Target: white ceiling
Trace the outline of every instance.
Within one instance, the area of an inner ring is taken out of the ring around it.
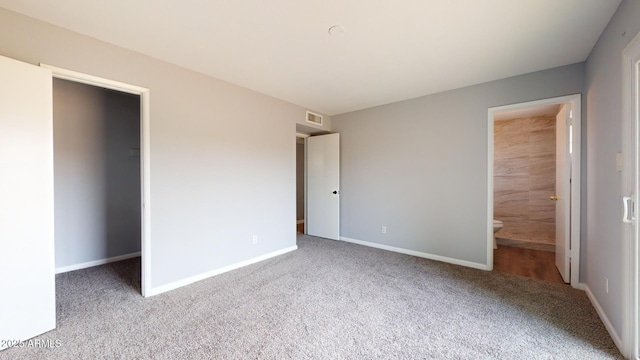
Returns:
[[[584,61],[619,4],[620,0],[304,0],[60,0],[0,0],[0,6],[84,34],[225,80],[330,115],[346,112],[531,72]],[[327,33],[332,25],[343,25],[345,32],[334,37]]]

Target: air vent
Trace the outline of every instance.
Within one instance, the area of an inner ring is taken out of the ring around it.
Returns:
[[[306,111],[306,121],[314,124],[322,126],[323,124],[323,116],[312,112],[310,111]]]

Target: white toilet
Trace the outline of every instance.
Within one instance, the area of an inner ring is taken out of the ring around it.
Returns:
[[[496,233],[504,227],[503,222],[499,220],[495,220],[494,218],[493,223],[494,242],[494,249],[497,249],[497,244],[495,236],[495,232]]]

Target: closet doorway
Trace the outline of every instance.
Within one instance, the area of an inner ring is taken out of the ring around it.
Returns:
[[[55,254],[56,274],[141,256],[140,278],[134,282],[143,296],[150,295],[149,248],[150,242],[148,229],[149,217],[149,133],[148,90],[63,69],[41,65],[53,71],[54,184]]]

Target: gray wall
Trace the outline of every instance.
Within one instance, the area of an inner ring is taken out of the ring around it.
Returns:
[[[138,252],[141,246],[140,227],[140,157],[130,151],[140,147],[140,100],[138,96],[116,92],[78,83],[53,79],[55,206],[55,234],[56,268]]]
[[[297,143],[296,146],[296,204],[297,202],[296,208],[297,220],[304,220],[304,144]]]
[[[305,117],[304,108],[219,80],[5,10],[0,8],[0,55],[35,64],[44,63],[118,81],[150,88],[151,204],[151,287],[156,287],[195,276],[262,255],[294,246],[296,241],[293,223],[295,219],[295,147],[294,143],[296,122]],[[252,234],[258,235],[258,244],[252,245]]]
[[[623,334],[623,319],[626,296],[623,292],[624,271],[625,245],[622,238],[621,173],[616,171],[615,162],[615,154],[622,151],[622,70],[621,66],[623,49],[640,30],[640,1],[622,1],[616,13],[597,43],[588,59],[586,66],[585,91],[587,99],[587,137],[586,142],[587,194],[583,209],[586,213],[586,230],[583,235],[583,260],[586,254],[586,260],[582,263],[587,284],[602,307],[619,335]],[[609,294],[605,292],[604,277],[609,278]]]
[[[332,117],[332,130],[341,133],[341,236],[482,264],[486,264],[487,194],[487,152],[488,130],[487,109],[491,107],[579,93],[583,90],[584,63],[563,67],[501,80]],[[387,226],[387,235],[381,233],[382,225]]]

